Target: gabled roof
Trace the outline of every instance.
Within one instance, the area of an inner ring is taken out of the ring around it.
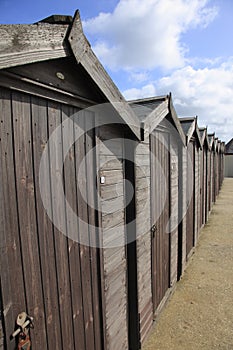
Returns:
[[[228,154],[233,154],[233,138],[226,144],[225,149],[225,153]]]
[[[213,148],[215,136],[215,133],[211,133],[213,134],[208,134],[209,143],[210,147],[210,150]]]
[[[200,128],[199,126],[200,137],[201,135],[202,148],[206,143],[207,148],[210,150],[209,138],[208,137],[207,129],[206,127],[202,127]]]
[[[221,150],[224,155],[225,152],[225,144],[224,140],[221,144]]]
[[[64,57],[74,56],[78,64],[81,64],[92,79],[123,120],[129,127],[139,140],[140,138],[140,122],[134,113],[93,52],[90,45],[83,32],[80,16],[78,10],[71,22],[70,16],[52,16],[38,23],[29,25],[0,25],[0,70],[7,68]]]
[[[197,117],[187,117],[183,118],[179,118],[181,125],[185,135],[186,135],[186,142],[187,146],[193,136],[195,135],[199,145],[202,149],[202,144],[201,137],[197,123]]]
[[[218,139],[216,136],[214,140],[215,148],[215,152],[218,152],[219,151],[218,146]]]
[[[134,100],[128,101],[129,104],[135,113],[138,117],[141,123],[141,128],[149,134],[155,129],[166,116],[170,115],[172,121],[179,134],[181,140],[185,145],[185,136],[173,105],[172,100],[171,94],[167,95],[148,98]]]

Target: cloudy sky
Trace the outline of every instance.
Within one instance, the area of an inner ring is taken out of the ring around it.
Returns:
[[[232,42],[233,30],[233,0],[81,0],[41,0],[36,2],[25,0],[0,0],[0,23],[33,23],[51,14],[74,14],[75,9],[79,8],[83,22],[84,31],[98,57],[120,90],[127,99],[132,99],[167,94],[171,91],[176,109],[179,116],[189,116],[198,115],[199,126],[208,126],[209,133],[215,131],[217,136],[226,142],[233,137],[233,46]]]

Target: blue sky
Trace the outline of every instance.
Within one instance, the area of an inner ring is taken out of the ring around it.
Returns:
[[[187,116],[198,115],[199,126],[208,126],[209,133],[215,131],[217,136],[226,142],[233,137],[233,47],[232,43],[233,25],[233,0],[94,0],[77,1],[73,0],[41,0],[36,2],[25,0],[0,0],[0,23],[33,23],[52,14],[68,14],[73,15],[76,9],[80,10],[84,31],[98,57],[118,87],[127,99],[155,96],[172,92],[173,100],[179,116]]]

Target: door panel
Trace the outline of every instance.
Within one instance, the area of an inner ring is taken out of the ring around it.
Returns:
[[[186,213],[187,220],[187,225],[186,246],[186,254],[187,258],[194,245],[194,220],[195,198],[195,176],[194,178],[195,170],[195,160],[194,162],[195,156],[195,145],[192,141],[188,144],[188,148],[187,171],[187,215]]]
[[[169,136],[166,132],[156,131],[151,136],[151,199],[152,221],[152,286],[154,311],[155,311],[165,295],[170,285],[170,235],[167,228],[170,214],[170,166],[169,143]]]

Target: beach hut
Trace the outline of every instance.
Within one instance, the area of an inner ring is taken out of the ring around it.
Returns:
[[[226,146],[225,141],[222,141],[221,147],[222,161],[221,168],[222,166],[221,181],[221,185],[222,185],[224,180],[225,174],[225,166],[226,156],[225,158]]]
[[[33,320],[34,329],[29,332],[33,349],[119,350],[136,350],[140,349],[153,324],[182,274],[197,239],[199,230],[198,222],[201,178],[200,159],[204,171],[208,141],[213,155],[211,159],[211,174],[212,198],[215,199],[222,182],[223,155],[224,145],[213,136],[209,142],[204,131],[201,137],[197,124],[197,118],[178,118],[170,95],[130,101],[125,100],[93,52],[83,32],[80,16],[78,11],[74,17],[54,15],[32,25],[0,25],[0,286],[0,349],[14,350],[19,339],[11,339],[17,317],[23,310],[27,315],[27,321]],[[204,189],[207,178],[202,185]]]
[[[210,170],[209,143],[207,131],[207,128],[200,128],[199,126],[199,131],[201,138],[202,149],[200,151],[200,229],[207,222],[208,218],[208,208],[209,197],[210,175]]]
[[[23,311],[33,318],[34,328],[31,332],[32,349],[81,349],[85,350],[108,349],[128,349],[132,336],[129,330],[129,314],[128,301],[136,297],[131,295],[128,270],[131,250],[127,248],[127,224],[133,210],[133,204],[125,211],[126,192],[125,179],[132,180],[129,162],[125,162],[125,139],[138,140],[141,136],[141,124],[94,54],[83,32],[78,11],[73,18],[66,16],[52,16],[34,25],[0,25],[0,112],[1,116],[0,141],[0,192],[1,300],[1,316],[3,320],[4,349],[15,349],[15,342],[9,338],[14,330],[16,316]],[[107,103],[107,107],[98,109],[96,105]]]
[[[210,187],[209,204],[209,211],[211,211],[213,205],[214,199],[214,162],[215,144],[214,140],[215,138],[215,134],[213,133],[208,135],[210,150],[209,156],[210,162]]]
[[[185,137],[173,106],[171,95],[144,99],[140,99],[128,102],[141,122],[143,140],[136,145],[135,156],[135,186],[136,208],[136,229],[137,283],[140,342],[142,344],[151,327],[154,319],[159,313],[174,287],[177,280],[177,270],[178,258],[182,261],[182,257],[178,257],[178,243],[182,248],[182,238],[180,243],[178,234],[179,218],[179,209],[183,210],[182,198],[179,194],[179,169],[179,159],[182,155],[185,141]]]
[[[218,139],[216,136],[214,141],[215,145],[214,160],[214,202],[216,202],[217,197],[219,193],[219,151],[220,151]]]
[[[186,167],[186,220],[186,258],[188,259],[192,252],[196,244],[200,227],[198,218],[199,218],[200,189],[200,176],[199,155],[199,151],[202,147],[201,142],[201,138],[198,127],[197,122],[197,116],[192,118],[179,118],[181,125],[186,136],[187,153],[186,154],[187,158]]]
[[[220,177],[220,187],[221,189],[224,180],[225,172],[225,142],[221,141],[220,148],[220,152],[221,156],[220,157],[220,166],[221,170]]]

